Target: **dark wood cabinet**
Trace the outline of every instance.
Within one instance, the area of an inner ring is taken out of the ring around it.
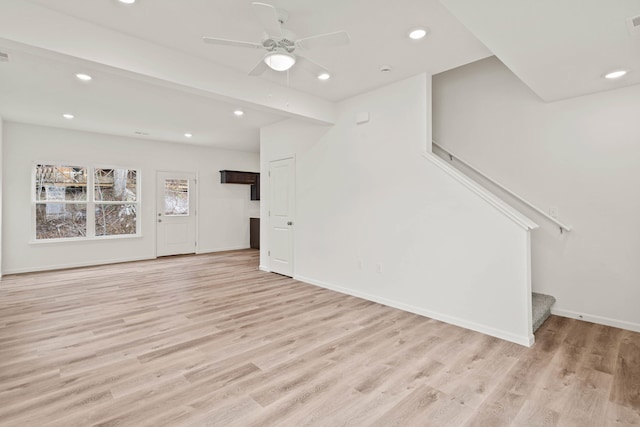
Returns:
[[[250,218],[250,247],[254,249],[260,249],[260,218]]]
[[[220,170],[221,178],[221,183],[244,184],[255,184],[259,179],[259,173],[227,170]]]
[[[260,200],[260,173],[226,170],[220,170],[221,178],[221,183],[236,184],[246,184],[251,185],[251,200]]]
[[[255,200],[259,201],[260,199],[260,184],[259,173],[255,184],[252,184],[250,188],[251,193],[250,194],[250,200]]]

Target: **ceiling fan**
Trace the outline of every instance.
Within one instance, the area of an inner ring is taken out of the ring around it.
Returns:
[[[261,42],[257,43],[208,37],[202,37],[205,43],[246,48],[263,49],[266,53],[262,60],[249,72],[249,76],[259,76],[269,68],[278,71],[286,71],[296,64],[322,79],[328,78],[329,74],[326,69],[298,53],[297,50],[311,49],[319,47],[332,47],[350,44],[350,38],[347,32],[341,31],[299,39],[295,40],[295,35],[291,32],[282,28],[288,17],[288,13],[284,10],[277,8],[272,5],[258,2],[252,2],[253,8],[265,31]]]

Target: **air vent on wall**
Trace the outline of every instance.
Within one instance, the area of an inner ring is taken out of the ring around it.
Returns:
[[[9,61],[9,57],[7,53],[1,52],[0,53],[0,62],[7,62]]]
[[[636,38],[640,38],[640,15],[638,16],[632,17],[627,19],[627,26],[631,36]]]

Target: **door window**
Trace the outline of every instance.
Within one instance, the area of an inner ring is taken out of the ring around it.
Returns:
[[[189,216],[189,179],[165,179],[164,192],[164,216]]]

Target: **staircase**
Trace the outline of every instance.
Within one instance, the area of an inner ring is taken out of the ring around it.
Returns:
[[[540,328],[540,327],[544,322],[550,315],[551,306],[555,303],[556,299],[553,296],[536,293],[532,293],[532,308],[533,328],[533,332]]]
[[[468,163],[441,146],[436,141],[432,141],[432,152],[452,165],[466,176],[495,195],[506,203],[512,206],[511,202],[516,201],[521,205],[526,206],[553,223],[559,227],[560,233],[570,232],[572,228],[546,213],[506,187],[491,178]],[[536,293],[532,293],[532,316],[533,332],[539,329],[551,313],[551,307],[556,301],[553,296]]]

